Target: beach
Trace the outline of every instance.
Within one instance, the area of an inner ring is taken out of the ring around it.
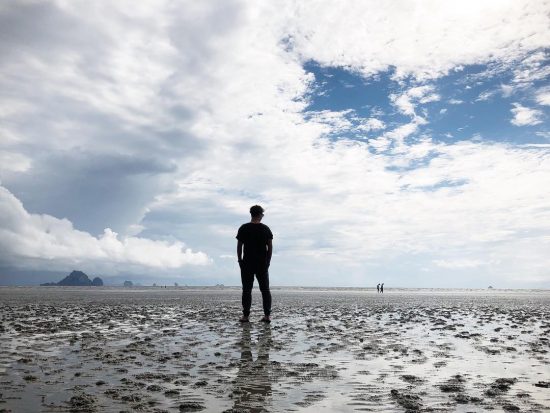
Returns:
[[[261,323],[261,296],[255,286],[250,324],[240,324],[240,288],[0,287],[0,412],[117,411],[172,412],[257,412],[440,411],[479,412],[520,411],[539,412],[550,411],[550,290],[388,290],[382,295],[371,289],[273,289],[273,323]]]

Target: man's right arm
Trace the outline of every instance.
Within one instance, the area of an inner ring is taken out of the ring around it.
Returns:
[[[271,262],[273,248],[272,241],[270,238],[267,243],[267,267],[271,266],[270,265],[270,260]]]

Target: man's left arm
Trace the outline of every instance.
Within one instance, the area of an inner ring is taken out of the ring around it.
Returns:
[[[243,242],[240,240],[238,240],[237,245],[237,254],[239,266],[242,262],[242,258]]]

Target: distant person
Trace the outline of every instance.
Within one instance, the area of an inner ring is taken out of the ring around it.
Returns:
[[[376,287],[378,293],[380,293],[380,283],[378,283]]]
[[[380,289],[380,293],[383,293],[384,291],[384,283],[381,283]]]
[[[241,270],[243,315],[240,319],[241,322],[248,322],[249,318],[252,300],[252,291],[254,280],[254,276],[256,276],[262,296],[264,316],[260,321],[271,323],[271,296],[269,286],[269,275],[268,271],[272,255],[272,243],[273,235],[269,227],[261,223],[264,214],[264,210],[260,205],[255,205],[250,208],[251,222],[242,225],[239,229],[236,237],[238,241],[237,248],[238,262]],[[243,245],[244,247],[244,258],[243,255]]]

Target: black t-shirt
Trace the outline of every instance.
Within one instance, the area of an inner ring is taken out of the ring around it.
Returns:
[[[264,263],[267,257],[267,251],[266,247],[269,240],[273,239],[273,235],[269,227],[261,223],[245,223],[239,229],[236,238],[244,244],[244,255],[243,259],[245,262]]]

